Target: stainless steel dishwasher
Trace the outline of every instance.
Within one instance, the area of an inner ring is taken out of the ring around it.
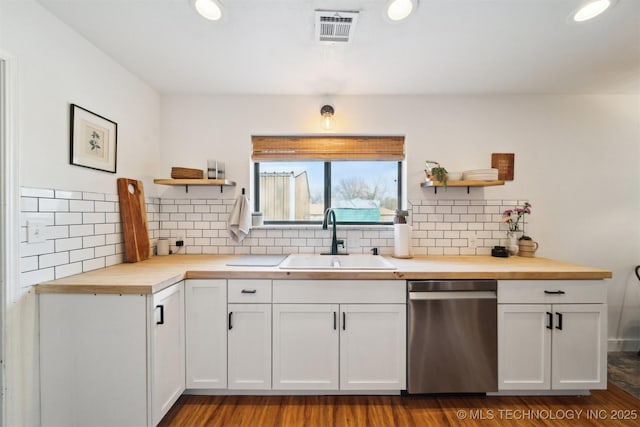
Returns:
[[[407,393],[478,393],[497,391],[497,282],[493,280],[454,280],[448,281],[426,280],[424,281],[408,281],[408,370]]]

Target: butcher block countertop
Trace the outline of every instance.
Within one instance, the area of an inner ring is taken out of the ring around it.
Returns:
[[[184,279],[224,279],[233,278],[256,279],[366,279],[373,280],[390,279],[394,280],[417,279],[493,279],[506,280],[527,279],[531,280],[556,279],[603,279],[612,277],[611,271],[541,258],[527,258],[521,257],[497,258],[489,256],[429,256],[406,259],[386,258],[396,266],[397,270],[284,270],[277,267],[234,267],[225,265],[235,256],[211,255],[171,255],[154,257],[138,263],[125,263],[36,285],[36,293],[84,293],[107,294],[149,294],[157,292]]]

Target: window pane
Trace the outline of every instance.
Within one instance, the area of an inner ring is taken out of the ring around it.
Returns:
[[[391,222],[398,207],[398,162],[394,161],[334,161],[331,165],[331,174],[332,186],[331,193],[332,207],[336,209],[336,219],[340,222]]]
[[[274,162],[264,161],[259,164],[260,169],[259,180],[260,185],[259,194],[260,209],[264,216],[265,221],[322,221],[324,206],[324,163],[320,161],[286,162]]]

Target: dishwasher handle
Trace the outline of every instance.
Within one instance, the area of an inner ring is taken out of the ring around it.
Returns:
[[[436,291],[432,292],[409,292],[409,300],[442,300],[465,299],[497,299],[497,293],[494,291]]]

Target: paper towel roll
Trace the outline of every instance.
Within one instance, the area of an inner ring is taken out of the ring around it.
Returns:
[[[402,258],[406,258],[410,256],[411,229],[411,227],[407,224],[394,224],[394,257]]]

